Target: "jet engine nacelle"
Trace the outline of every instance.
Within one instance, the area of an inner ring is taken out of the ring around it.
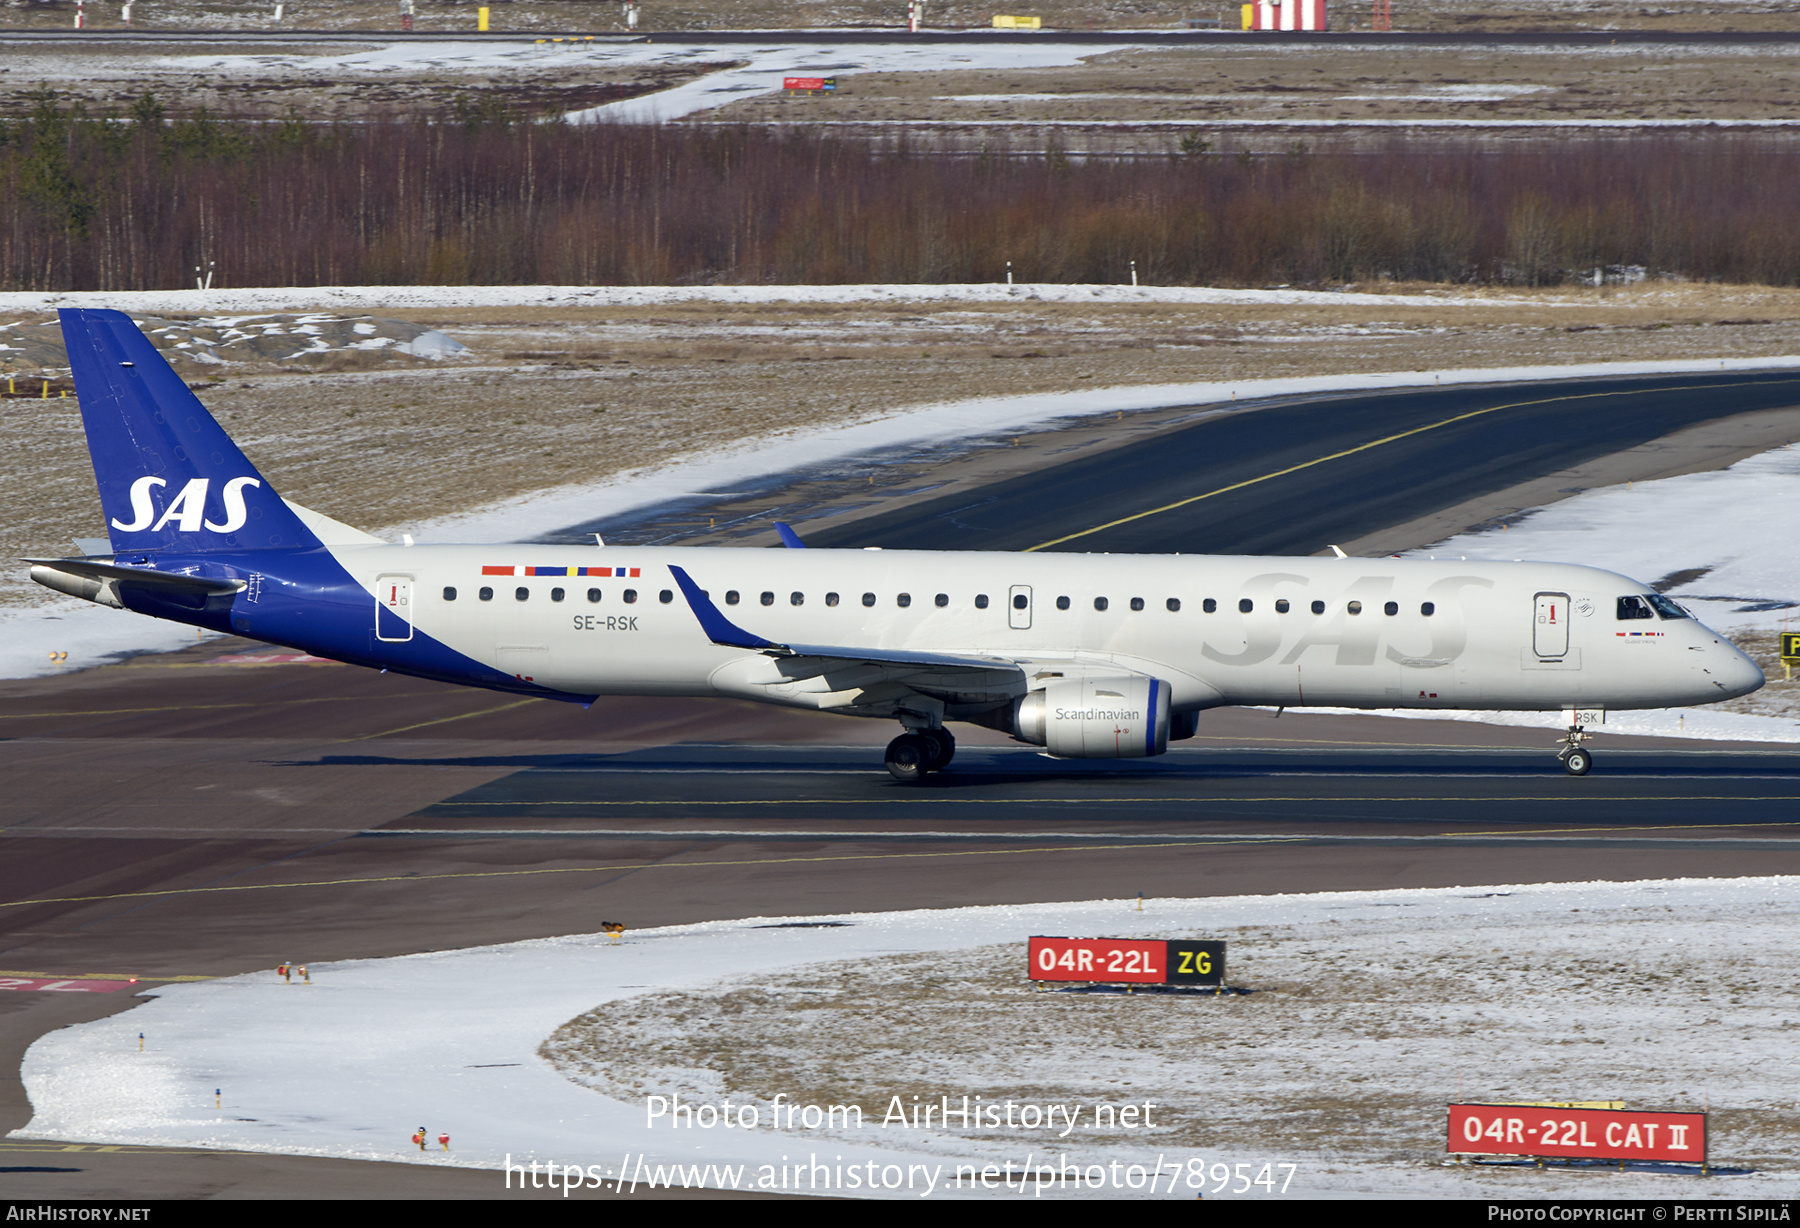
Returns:
[[[1170,727],[1170,684],[1163,680],[1138,676],[1067,679],[1030,692],[1018,702],[1014,734],[1018,740],[1044,746],[1054,756],[1066,758],[1129,758],[1159,755],[1167,750]]]

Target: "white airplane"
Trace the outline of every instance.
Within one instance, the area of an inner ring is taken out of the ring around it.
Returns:
[[[728,696],[826,712],[897,720],[905,731],[886,748],[887,768],[910,782],[947,765],[956,746],[945,722],[981,724],[1065,758],[1153,757],[1196,731],[1196,713],[1223,705],[1562,711],[1568,715],[1559,760],[1575,776],[1589,771],[1588,728],[1610,710],[1708,703],[1750,693],[1765,680],[1752,660],[1671,600],[1624,576],[1578,565],[1419,560],[663,547],[390,544],[280,498],[128,318],[117,311],[60,312],[110,537],[79,557],[31,561],[34,581],[90,601],[409,675],[585,704],[602,695]]]

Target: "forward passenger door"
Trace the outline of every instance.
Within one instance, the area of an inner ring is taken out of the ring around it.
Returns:
[[[1533,644],[1534,651],[1540,659],[1562,658],[1567,655],[1569,647],[1569,632],[1568,628],[1570,597],[1563,593],[1537,593],[1535,599],[1535,610]]]

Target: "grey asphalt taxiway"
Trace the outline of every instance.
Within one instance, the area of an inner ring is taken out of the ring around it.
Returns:
[[[1567,778],[1554,761],[1554,731],[1449,721],[1228,710],[1204,714],[1199,736],[1157,761],[1062,763],[978,729],[963,735],[955,764],[920,788],[896,785],[880,767],[889,727],[719,700],[603,699],[590,711],[284,657],[241,642],[219,642],[61,677],[1,683],[0,977],[136,976],[143,983],[594,930],[614,918],[635,927],[717,918],[1144,895],[1171,896],[1790,872],[1800,868],[1800,747],[1603,736],[1591,776]],[[967,451],[943,462],[951,478],[893,501],[821,518],[817,543],[1301,551],[1447,516],[1577,468],[1634,456],[1637,475],[1683,467],[1718,437],[1745,451],[1780,434],[1800,397],[1800,376],[1775,374],[1314,398],[1232,414],[1163,421],[1141,436],[1121,424],[1071,457],[1044,448],[1031,472],[983,469],[999,452]],[[139,1148],[105,1151],[10,1139],[0,1149],[0,1196],[30,1198],[496,1194],[494,1173]],[[16,1072],[25,1047],[45,1030],[130,1006],[128,993],[0,992],[0,1132],[30,1117]],[[767,507],[793,507],[793,484],[769,483]],[[795,478],[828,494],[830,474]],[[397,1145],[417,1124],[391,1122]]]

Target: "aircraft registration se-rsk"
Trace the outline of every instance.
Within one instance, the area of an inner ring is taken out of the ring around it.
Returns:
[[[945,767],[956,747],[946,721],[987,726],[1064,758],[1154,757],[1195,732],[1197,712],[1224,705],[1567,711],[1560,761],[1575,776],[1589,770],[1588,727],[1605,711],[1708,703],[1752,692],[1765,680],[1753,661],[1670,599],[1618,574],[1578,565],[1425,560],[673,547],[391,544],[280,498],[126,315],[112,310],[62,310],[62,324],[110,538],[80,557],[31,561],[34,581],[93,602],[403,674],[584,704],[602,695],[724,696],[899,722],[904,730],[886,749],[888,771],[908,782]]]

